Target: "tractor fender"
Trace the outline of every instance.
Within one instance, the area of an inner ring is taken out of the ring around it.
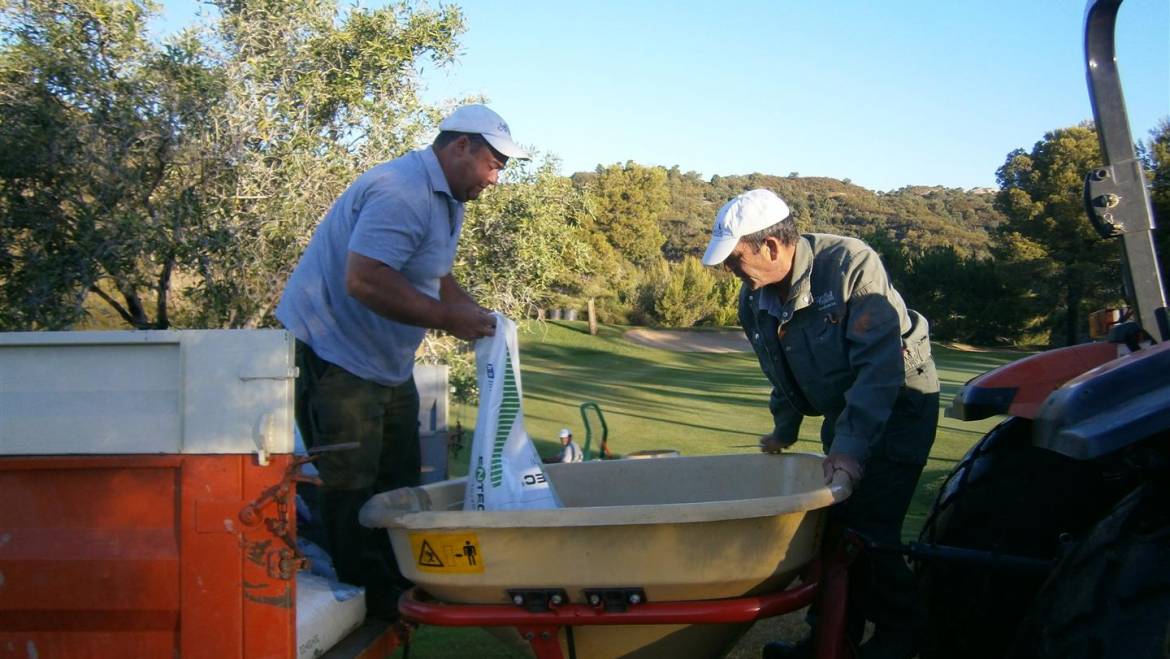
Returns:
[[[1113,343],[1088,343],[1051,350],[1029,356],[987,372],[968,381],[955,396],[945,416],[967,421],[987,418],[1000,413],[1028,419],[1035,419],[1041,405],[1051,393],[1070,380],[1096,367],[1116,359],[1126,347]]]
[[[1073,378],[1051,394],[1040,408],[1034,424],[1033,444],[1076,459],[1089,460],[1108,454],[1146,438],[1170,431],[1170,345],[1170,341],[1125,355]]]

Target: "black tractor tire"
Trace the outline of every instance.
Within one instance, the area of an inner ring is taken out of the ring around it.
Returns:
[[[1170,485],[1163,480],[1145,484],[1132,492],[1061,561],[1037,596],[1010,656],[1014,659],[1117,659],[1170,657]]]
[[[1056,561],[1064,534],[1084,533],[1113,506],[1116,500],[1098,466],[1032,446],[1030,420],[1012,416],[991,430],[970,450],[945,481],[920,535],[921,542]],[[984,659],[1002,657],[1008,651],[1033,598],[1047,577],[1047,572],[1029,573],[1006,571],[993,566],[928,559],[914,565],[928,618],[920,646],[921,659]]]

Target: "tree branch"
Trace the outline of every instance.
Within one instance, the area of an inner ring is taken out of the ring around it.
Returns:
[[[89,287],[90,292],[94,293],[108,304],[130,325],[134,325],[134,319],[124,307],[95,284]]]
[[[119,286],[119,290],[126,302],[131,318],[131,325],[137,329],[153,329],[152,325],[146,317],[144,308],[141,301],[138,296],[137,292],[130,286]]]

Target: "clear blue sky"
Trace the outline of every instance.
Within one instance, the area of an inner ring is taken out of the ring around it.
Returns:
[[[462,7],[468,27],[458,61],[451,68],[423,70],[424,97],[434,103],[480,93],[510,123],[516,140],[561,158],[563,174],[627,160],[701,172],[704,176],[760,173],[845,178],[872,189],[887,190],[910,184],[960,187],[995,186],[995,171],[1012,148],[1030,148],[1047,131],[1092,118],[1083,74],[1082,29],[1084,2],[1077,0],[858,0],[717,2],[684,0],[659,2],[597,0],[570,3],[553,0],[465,0],[449,3]],[[1160,119],[1170,115],[1170,1],[1125,0],[1118,24],[1118,58],[1135,138],[1144,139]],[[167,0],[161,30],[193,20],[195,3]]]

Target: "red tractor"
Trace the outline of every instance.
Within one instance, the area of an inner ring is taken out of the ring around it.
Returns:
[[[921,657],[954,659],[998,657],[1078,659],[1170,657],[1170,322],[1152,234],[1154,226],[1145,177],[1131,137],[1114,54],[1114,24],[1121,0],[1090,0],[1085,15],[1086,69],[1095,122],[1105,164],[1087,175],[1084,196],[1090,221],[1102,237],[1121,239],[1124,288],[1130,309],[1103,342],[1067,347],[1034,355],[972,379],[957,394],[947,415],[969,421],[1003,413],[1009,417],[981,439],[945,480],[918,542],[910,546],[931,617]]]

